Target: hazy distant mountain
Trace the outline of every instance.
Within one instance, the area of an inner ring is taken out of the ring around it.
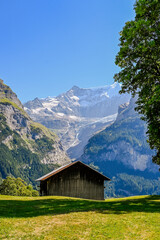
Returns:
[[[24,104],[25,109],[32,119],[36,121],[41,123],[54,131],[60,136],[62,143],[71,158],[77,158],[82,154],[84,146],[86,145],[89,138],[96,132],[101,130],[113,122],[116,118],[118,110],[119,105],[129,101],[130,97],[128,94],[124,95],[119,95],[120,86],[117,82],[109,86],[85,89],[74,86],[68,91],[56,97],[49,97],[44,99],[40,99],[36,98],[32,101],[30,101]]]
[[[0,79],[0,177],[4,178],[9,175],[13,175],[15,177],[21,177],[27,181],[35,184],[35,179],[42,175],[46,173],[55,166],[59,166],[71,161],[66,154],[58,137],[51,131],[45,127],[38,123],[32,121],[28,114],[24,110],[23,106],[19,100],[14,92],[6,85]]]

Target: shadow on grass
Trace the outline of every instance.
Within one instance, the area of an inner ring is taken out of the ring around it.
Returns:
[[[15,217],[19,218],[23,217],[33,217],[47,215],[53,215],[69,213],[74,212],[81,212],[94,211],[105,214],[125,214],[133,212],[137,212],[160,213],[160,201],[155,200],[160,200],[160,196],[147,196],[143,198],[120,199],[114,200],[100,201],[84,200],[78,199],[62,198],[56,199],[58,198],[44,198],[40,199],[40,198],[32,200],[19,200],[15,199],[7,200],[0,200],[0,218],[5,217],[10,218]]]

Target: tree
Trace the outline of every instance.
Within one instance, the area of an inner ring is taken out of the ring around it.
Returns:
[[[31,185],[27,185],[24,180],[23,180],[20,178],[15,178],[8,176],[0,185],[0,194],[4,195],[21,196],[39,196],[38,191],[34,190],[33,189]]]
[[[160,165],[160,0],[137,0],[134,6],[135,12],[136,14],[135,19],[126,23],[123,29],[120,33],[120,49],[116,57],[115,63],[121,68],[121,71],[114,76],[116,82],[122,83],[122,88],[120,92],[121,94],[126,92],[131,93],[133,97],[138,96],[137,105],[136,109],[141,115],[143,120],[147,122],[147,128],[148,141],[150,145],[151,149],[155,149],[156,153],[152,161]]]

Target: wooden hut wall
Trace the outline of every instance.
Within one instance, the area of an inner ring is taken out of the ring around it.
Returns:
[[[104,179],[98,174],[92,170],[81,165],[73,165],[73,166],[47,179],[47,195],[51,195],[66,196],[83,198],[90,199],[104,200]]]

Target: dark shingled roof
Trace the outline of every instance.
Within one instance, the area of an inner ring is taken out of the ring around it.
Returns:
[[[47,174],[37,179],[36,181],[43,181],[51,177],[52,176],[53,176],[64,170],[65,170],[65,169],[77,164],[81,164],[86,167],[97,173],[99,175],[105,179],[103,180],[107,180],[110,181],[110,179],[104,175],[95,170],[89,166],[80,161],[77,161],[70,163],[59,168],[54,170]]]

